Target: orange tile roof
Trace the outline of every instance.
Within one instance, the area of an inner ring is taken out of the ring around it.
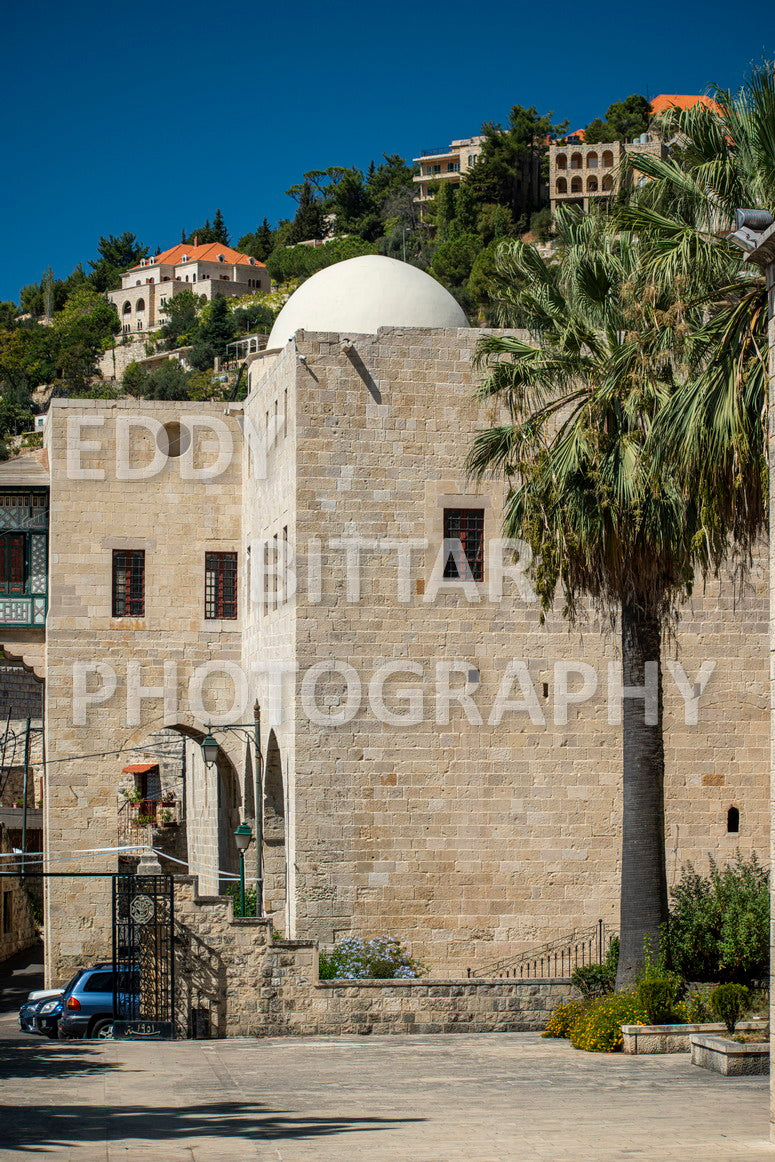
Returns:
[[[581,128],[568,134],[567,133],[565,140],[570,141],[571,139],[575,139],[580,142],[585,142],[585,129]]]
[[[188,256],[189,261],[204,261],[219,262],[218,256],[223,255],[224,263],[240,265],[251,265],[255,267],[264,267],[263,263],[220,243],[211,243],[199,245],[181,243],[145,261],[145,269],[150,265],[176,265],[180,264],[184,255]],[[136,270],[143,269],[139,264],[131,269]]]
[[[671,109],[685,110],[700,104],[714,112],[720,112],[720,106],[712,99],[704,95],[692,95],[660,94],[651,101],[651,112],[656,115],[663,114]]]

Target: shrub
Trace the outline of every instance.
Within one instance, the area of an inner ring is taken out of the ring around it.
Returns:
[[[575,1048],[593,1052],[614,1052],[621,1048],[623,1038],[621,1028],[623,1024],[648,1024],[648,1016],[638,999],[632,992],[620,992],[587,1003],[583,1012],[578,1015],[570,1031],[570,1041]]]
[[[615,937],[611,942],[605,960],[602,964],[596,964],[586,965],[576,969],[571,978],[572,983],[585,998],[595,998],[607,995],[614,991],[619,957],[619,938]]]
[[[709,876],[703,877],[687,865],[678,884],[673,888],[669,927],[669,941],[672,966],[687,980],[748,983],[767,975],[769,960],[769,876],[754,854],[747,860],[738,855],[736,861],[720,869],[711,859]]]
[[[710,994],[710,1005],[715,1015],[724,1022],[730,1035],[734,1033],[737,1022],[751,1004],[751,993],[745,986],[731,982],[717,986]]]
[[[553,231],[553,227],[551,211],[549,207],[545,207],[544,209],[534,212],[530,219],[530,229],[540,243],[545,243],[551,238]]]
[[[240,889],[238,883],[232,882],[227,885],[223,890],[221,894],[231,897],[233,906],[233,914],[235,918],[250,918],[256,916],[256,891],[255,887],[246,887],[245,892],[245,908],[243,913],[240,908]]]
[[[552,1038],[568,1038],[577,1019],[586,1010],[587,1002],[583,1000],[577,1000],[560,1005],[553,1011],[548,1020],[545,1030],[542,1034],[543,1037]]]
[[[653,960],[650,936],[645,936],[644,941],[644,966],[635,989],[636,996],[649,1018],[650,1024],[665,1024],[679,1022],[682,1014],[677,1007],[685,992],[685,983],[679,974],[667,968],[666,961],[667,941],[661,940],[657,960]]]
[[[676,1012],[681,1023],[700,1023],[710,1021],[712,1016],[709,1001],[710,989],[697,989],[687,994],[685,998],[676,1005]]]
[[[678,1022],[683,1018],[678,1006],[681,983],[671,979],[662,978],[640,980],[636,987],[635,994],[639,1003],[647,1015],[650,1024],[670,1024]]]
[[[321,951],[319,958],[319,976],[320,980],[335,979],[361,979],[416,978],[426,971],[423,965],[409,956],[397,936],[380,936],[367,941],[357,937],[350,937],[336,944],[330,952]]]

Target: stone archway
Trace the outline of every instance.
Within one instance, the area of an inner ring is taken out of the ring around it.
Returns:
[[[184,862],[164,867],[174,874],[190,874],[197,877],[201,895],[217,895],[238,874],[239,860],[233,833],[241,819],[243,803],[239,778],[231,757],[223,747],[219,747],[217,761],[209,767],[204,761],[200,745],[205,733],[201,729],[182,723],[166,723],[139,739],[136,734],[121,753],[126,757],[122,767],[138,766],[145,769],[134,771],[122,770],[118,790],[120,808],[122,789],[140,788],[143,805],[139,810],[143,818],[153,815],[152,823],[143,825],[150,830],[135,836],[137,842],[148,843]],[[158,806],[149,808],[144,795],[150,786],[152,795],[159,795]],[[123,811],[128,816],[138,810],[130,806]],[[169,792],[174,804],[165,804],[164,799]],[[151,768],[159,762],[159,774]]]
[[[287,866],[286,843],[286,803],[281,754],[275,733],[272,729],[268,741],[264,777],[264,902],[266,914],[272,918],[279,929],[287,936]]]

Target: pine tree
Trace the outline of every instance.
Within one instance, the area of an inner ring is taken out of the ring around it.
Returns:
[[[324,214],[321,202],[315,197],[310,180],[305,180],[301,188],[297,212],[289,232],[288,241],[290,245],[314,239],[318,240],[323,238],[324,232]]]
[[[217,207],[211,230],[212,234],[212,241],[228,246],[230,241],[224,218],[221,209]]]
[[[274,233],[265,216],[263,222],[256,233],[257,237],[257,245],[264,253],[257,256],[263,261],[270,254],[274,244]]]

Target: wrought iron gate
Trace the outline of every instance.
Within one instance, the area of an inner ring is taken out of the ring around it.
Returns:
[[[173,878],[165,875],[118,874],[113,877],[113,932],[114,1032],[116,1037],[159,1039],[175,1039],[174,895]]]

